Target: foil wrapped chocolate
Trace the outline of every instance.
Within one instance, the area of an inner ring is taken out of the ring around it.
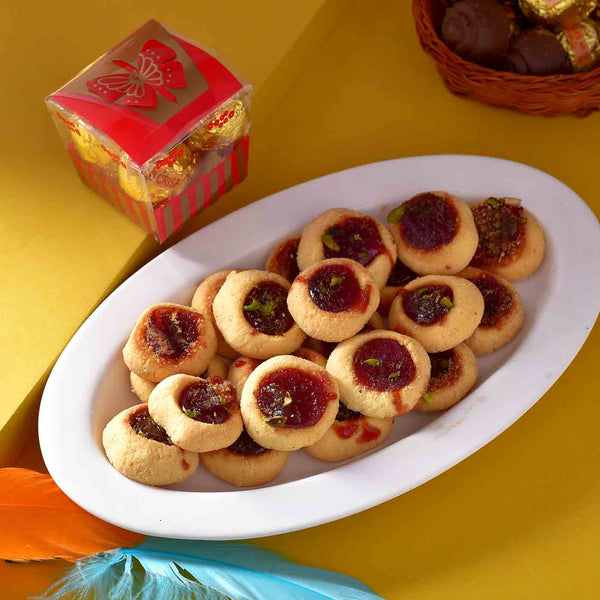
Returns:
[[[553,26],[560,26],[567,27],[578,23],[590,15],[590,14],[597,6],[597,0],[519,0],[519,4],[525,17],[534,23],[552,27]]]
[[[442,38],[449,48],[464,59],[486,66],[495,67],[501,64],[511,39],[511,25],[507,14],[501,5],[495,0],[459,0],[445,11],[441,26]]]
[[[587,19],[576,25],[562,29],[557,32],[557,39],[566,52],[574,72],[580,72],[592,69],[600,63],[600,45],[599,24],[594,21]]]
[[[506,54],[506,69],[523,75],[544,76],[567,73],[572,71],[567,53],[555,35],[551,31],[541,28],[522,31],[512,42]]]
[[[75,126],[70,131],[71,137],[74,145],[79,155],[84,160],[90,163],[106,166],[112,165],[112,160],[111,155],[107,150],[107,142],[103,142],[91,132],[83,122],[78,119],[74,121]]]

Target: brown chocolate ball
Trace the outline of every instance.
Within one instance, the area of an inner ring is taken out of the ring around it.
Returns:
[[[465,59],[474,62],[487,66],[495,66],[500,65],[510,42],[511,34],[510,21],[502,6],[495,0],[460,0],[447,9],[442,20],[441,33],[443,39],[450,49]]]
[[[566,73],[571,71],[568,54],[551,31],[540,28],[525,30],[515,38],[506,54],[506,66],[508,70],[525,75],[542,76]]]

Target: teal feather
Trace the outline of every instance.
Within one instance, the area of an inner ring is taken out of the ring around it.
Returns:
[[[64,598],[75,600],[202,600],[269,600],[273,599],[298,600],[383,600],[358,580],[342,574],[296,564],[275,553],[246,544],[175,540],[148,538],[136,548],[122,549],[89,557],[79,562],[65,578],[50,588],[39,600],[60,600]]]

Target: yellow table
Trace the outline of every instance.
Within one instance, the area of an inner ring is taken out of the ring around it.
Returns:
[[[597,326],[570,368],[536,406],[504,434],[469,459],[425,485],[386,504],[338,522],[299,532],[256,541],[301,562],[346,572],[361,579],[386,598],[419,600],[535,598],[554,599],[600,597],[600,573],[596,567],[600,535],[600,456],[596,423],[600,420],[598,354],[600,350],[600,333]],[[524,162],[552,173],[572,187],[600,214],[596,150],[600,127],[600,117],[544,119],[524,116],[456,98],[445,90],[429,58],[420,51],[413,27],[408,0],[382,0],[378,3],[350,2],[331,33],[310,60],[304,45],[304,65],[285,95],[266,102],[277,106],[254,126],[249,180],[188,227],[187,232],[266,194],[313,177],[366,162],[407,155],[454,152],[492,155]],[[74,228],[80,221],[61,222],[62,232],[81,243],[75,265],[97,264],[93,257],[121,256],[124,261],[135,254],[137,231],[73,183],[73,175],[66,168],[45,187],[49,202],[57,203],[66,185],[71,193],[83,198],[80,210],[96,210],[98,232],[92,242]],[[39,565],[0,565],[3,597],[16,600],[43,589],[64,566],[60,564]],[[59,282],[68,276],[54,246],[47,245],[44,264],[57,263],[53,274],[31,274],[23,290],[13,290],[12,303],[21,302],[27,308],[28,291],[35,288],[40,277],[55,277],[59,288],[42,309],[50,314],[69,312],[56,305],[69,294]],[[29,371],[24,363],[13,363],[15,384],[26,381]],[[41,465],[35,444],[21,460],[26,465]],[[15,327],[25,328],[24,315],[13,314]],[[101,298],[98,290],[87,300],[89,309]],[[105,280],[117,281],[124,274],[114,269]],[[61,331],[73,330],[77,322],[70,320]],[[28,260],[41,260],[39,247]],[[81,320],[84,300],[78,300]],[[40,205],[28,209],[39,213]]]

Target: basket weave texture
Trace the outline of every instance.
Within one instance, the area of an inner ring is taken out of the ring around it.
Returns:
[[[579,116],[586,116],[600,108],[600,67],[581,73],[540,77],[523,75],[490,69],[463,59],[450,50],[440,38],[439,34],[441,21],[444,11],[442,0],[413,0],[413,11],[417,31],[422,47],[435,61],[439,72],[448,88],[455,94],[471,98],[488,104],[507,108],[529,114],[549,116],[572,114]]]

